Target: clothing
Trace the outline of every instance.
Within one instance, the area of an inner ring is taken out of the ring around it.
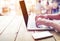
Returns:
[[[52,9],[52,13],[54,14],[59,12],[59,7],[55,8],[57,9]]]

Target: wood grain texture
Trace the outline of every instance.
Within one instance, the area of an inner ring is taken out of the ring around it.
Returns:
[[[4,31],[6,27],[10,24],[14,17],[15,16],[0,16],[0,34]]]
[[[23,20],[21,25],[20,28],[17,39],[15,40],[18,41],[34,41],[34,39],[33,39],[31,34],[26,30],[26,26],[25,25],[24,20]]]
[[[3,28],[5,28],[6,27],[6,29],[3,32],[2,34],[0,34],[0,41],[56,41],[54,39],[52,36],[51,38],[41,39],[41,40],[40,39],[38,40],[34,40],[32,36],[32,33],[34,33],[35,31],[27,31],[26,26],[24,20],[22,16],[14,16],[14,18],[13,17],[8,17],[7,15],[6,17],[0,17],[0,33],[1,33],[2,30],[3,30]],[[52,34],[53,34],[53,35],[57,41],[60,41],[60,33],[56,33],[57,32],[51,31]],[[36,31],[36,32],[41,32],[41,31]],[[4,20],[5,20],[5,21]],[[11,21],[12,20],[12,21]],[[9,24],[9,25],[8,24]],[[7,26],[8,25],[8,26]]]
[[[21,17],[15,16],[15,19],[14,17],[13,22],[12,20],[10,25],[9,23],[9,27],[8,25],[4,32],[0,35],[0,41],[14,41],[16,36],[16,34],[19,28],[20,24],[20,23],[22,19]]]

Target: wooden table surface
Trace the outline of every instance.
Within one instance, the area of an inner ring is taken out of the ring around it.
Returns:
[[[34,33],[34,31],[27,31],[24,21],[22,16],[0,16],[0,41],[55,41],[53,37],[48,38],[44,39],[39,40],[41,39],[38,40],[34,40],[32,36],[32,33]],[[60,41],[60,33],[57,33],[53,31],[50,31],[53,35],[55,37],[56,41]],[[37,31],[35,32],[39,32],[41,31]]]

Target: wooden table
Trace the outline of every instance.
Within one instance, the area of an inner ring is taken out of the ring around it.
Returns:
[[[24,21],[22,16],[0,16],[0,41],[55,41],[53,37],[48,38],[40,40],[34,40],[32,36],[32,33],[34,33],[34,31],[27,31]],[[57,41],[60,41],[60,34],[53,31],[50,31],[53,35]],[[39,32],[41,31],[37,31],[35,32]]]

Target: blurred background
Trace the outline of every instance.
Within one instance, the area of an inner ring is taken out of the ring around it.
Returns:
[[[31,13],[38,14],[52,14],[55,13],[53,14],[59,13],[60,9],[60,0],[24,0],[27,8],[28,14],[29,16]],[[22,15],[21,12],[22,14],[19,2],[20,1],[22,0],[0,0],[0,15],[4,15],[2,16],[9,15]]]

